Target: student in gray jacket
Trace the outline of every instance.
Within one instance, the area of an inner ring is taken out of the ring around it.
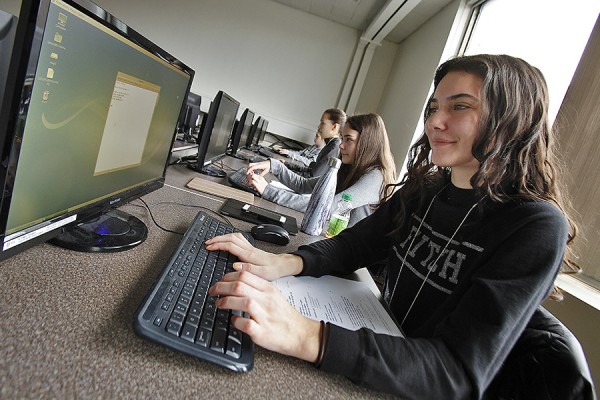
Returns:
[[[325,142],[321,136],[321,134],[317,131],[314,138],[314,144],[307,147],[299,151],[282,148],[279,146],[273,146],[273,149],[279,153],[279,154],[284,155],[293,160],[301,162],[304,166],[308,166],[317,159],[318,155],[323,147],[325,146]],[[294,169],[293,164],[288,166],[290,169]],[[285,165],[285,159],[284,162]]]
[[[352,195],[352,208],[349,225],[350,227],[360,220],[371,214],[384,196],[386,185],[396,183],[396,171],[387,135],[383,121],[379,115],[373,113],[353,116],[348,119],[343,129],[342,141],[339,147],[342,164],[338,173],[338,178],[334,203],[340,200],[344,192]],[[286,169],[281,162],[272,159],[249,165],[248,172],[249,180],[261,194],[263,198],[284,206],[303,212],[306,210],[310,196],[320,177],[305,178]],[[271,171],[282,184],[291,189],[291,191],[268,183],[263,176]],[[255,174],[254,170],[262,170],[259,174]]]

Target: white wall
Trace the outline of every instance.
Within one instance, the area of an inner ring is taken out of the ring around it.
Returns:
[[[377,112],[391,72],[393,68],[395,58],[399,45],[384,40],[381,45],[375,51],[359,98],[355,109],[355,113],[359,113]]]
[[[6,12],[7,12],[13,15],[18,16],[21,4],[21,0],[0,0],[0,8]]]
[[[205,99],[212,99],[218,90],[224,90],[239,101],[242,109],[248,107],[269,120],[269,130],[311,144],[323,110],[336,105],[349,63],[360,35],[360,31],[266,0],[180,0],[167,3],[162,0],[95,0],[98,4],[193,68],[197,72],[191,89]],[[205,101],[201,109],[206,110],[209,103]]]
[[[422,112],[430,91],[433,75],[440,62],[460,4],[460,0],[456,0],[430,19],[400,44],[397,51],[395,60],[377,111],[382,117],[385,122],[396,164],[399,174],[416,129],[419,125],[422,118]]]

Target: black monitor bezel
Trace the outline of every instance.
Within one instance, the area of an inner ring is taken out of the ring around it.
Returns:
[[[257,146],[263,141],[265,136],[267,132],[267,129],[269,122],[267,119],[263,118],[261,125],[259,134],[255,136],[255,140],[253,144]]]
[[[206,155],[210,142],[212,136],[214,132],[214,125],[221,108],[223,100],[236,104],[239,110],[240,103],[238,101],[224,91],[220,90],[212,101],[208,112],[204,117],[202,122],[199,136],[197,140],[198,146],[198,152],[196,162],[191,168],[201,173],[205,167],[215,161],[225,156],[227,152],[227,146],[225,146],[222,152],[206,160]],[[229,135],[231,135],[233,128],[233,123]]]
[[[246,108],[240,117],[236,122],[229,149],[229,154],[236,154],[237,150],[241,147],[240,145],[243,140],[244,145],[250,133],[255,115],[253,111],[248,108]],[[244,139],[244,129],[248,126],[248,131]]]
[[[254,138],[262,125],[263,116],[258,116],[252,126],[244,147],[249,148],[252,146]]]
[[[40,54],[41,42],[37,43],[35,39],[42,35],[46,26],[46,18],[51,0],[22,0],[8,77],[11,86],[7,85],[0,115],[3,122],[0,126],[0,149],[2,160],[6,160],[9,164],[0,168],[0,183],[3,195],[0,207],[0,261],[36,245],[46,242],[72,226],[94,218],[164,186],[166,170],[169,164],[170,150],[176,138],[176,126],[177,118],[173,120],[173,129],[170,148],[165,149],[164,157],[165,161],[162,176],[148,182],[124,189],[120,192],[100,199],[19,231],[25,234],[36,231],[33,238],[8,249],[4,246],[6,223],[10,202],[9,189],[13,183],[10,171],[17,169],[18,157],[10,157],[13,143],[23,135],[23,124],[18,124],[19,109],[28,89],[27,78],[27,71],[34,72]],[[195,73],[195,71],[108,12],[89,0],[61,0],[109,29],[143,48],[147,51],[189,76],[186,92],[182,98],[180,114],[184,112],[185,100],[188,96]],[[46,233],[39,234],[45,227],[64,220],[73,220],[67,224],[50,229]]]
[[[186,98],[186,102],[178,120],[177,128],[179,133],[183,133],[184,135],[183,139],[190,142],[195,141],[199,128],[198,120],[201,115],[201,96],[190,91]]]

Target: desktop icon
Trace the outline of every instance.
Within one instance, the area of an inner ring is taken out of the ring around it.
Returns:
[[[59,13],[58,20],[58,25],[65,28],[68,17],[68,16],[62,13]]]
[[[54,37],[54,41],[57,43],[61,43],[63,38],[63,37],[60,33],[56,32],[58,33],[55,33]]]
[[[52,68],[48,68],[47,73],[47,78],[49,79],[53,79],[54,75],[54,69]]]
[[[48,101],[50,92],[48,91],[44,91],[42,97],[43,102],[47,102]]]
[[[52,52],[50,55],[50,58],[55,60],[59,58],[59,55],[56,53]]]

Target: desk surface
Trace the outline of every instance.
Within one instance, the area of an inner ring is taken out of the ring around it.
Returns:
[[[0,398],[154,398],[195,396],[212,399],[223,398],[384,398],[388,396],[358,387],[344,378],[316,370],[311,364],[256,347],[254,369],[248,373],[239,374],[173,351],[136,336],[131,327],[135,311],[180,240],[181,236],[163,231],[153,223],[147,210],[133,204],[121,208],[145,222],[149,229],[148,239],[136,248],[125,252],[101,254],[79,253],[44,244],[37,246],[0,263],[0,329],[2,336],[0,347]],[[144,197],[158,223],[168,229],[184,232],[200,206],[217,211],[224,199],[185,189],[185,184],[197,174],[183,166],[170,166],[167,172],[167,186]],[[300,233],[285,248],[260,242],[258,246],[266,250],[281,252],[294,249],[299,245],[315,239]],[[258,199],[257,203],[301,219],[301,213]],[[229,219],[237,227],[249,231],[251,224],[235,219]]]

